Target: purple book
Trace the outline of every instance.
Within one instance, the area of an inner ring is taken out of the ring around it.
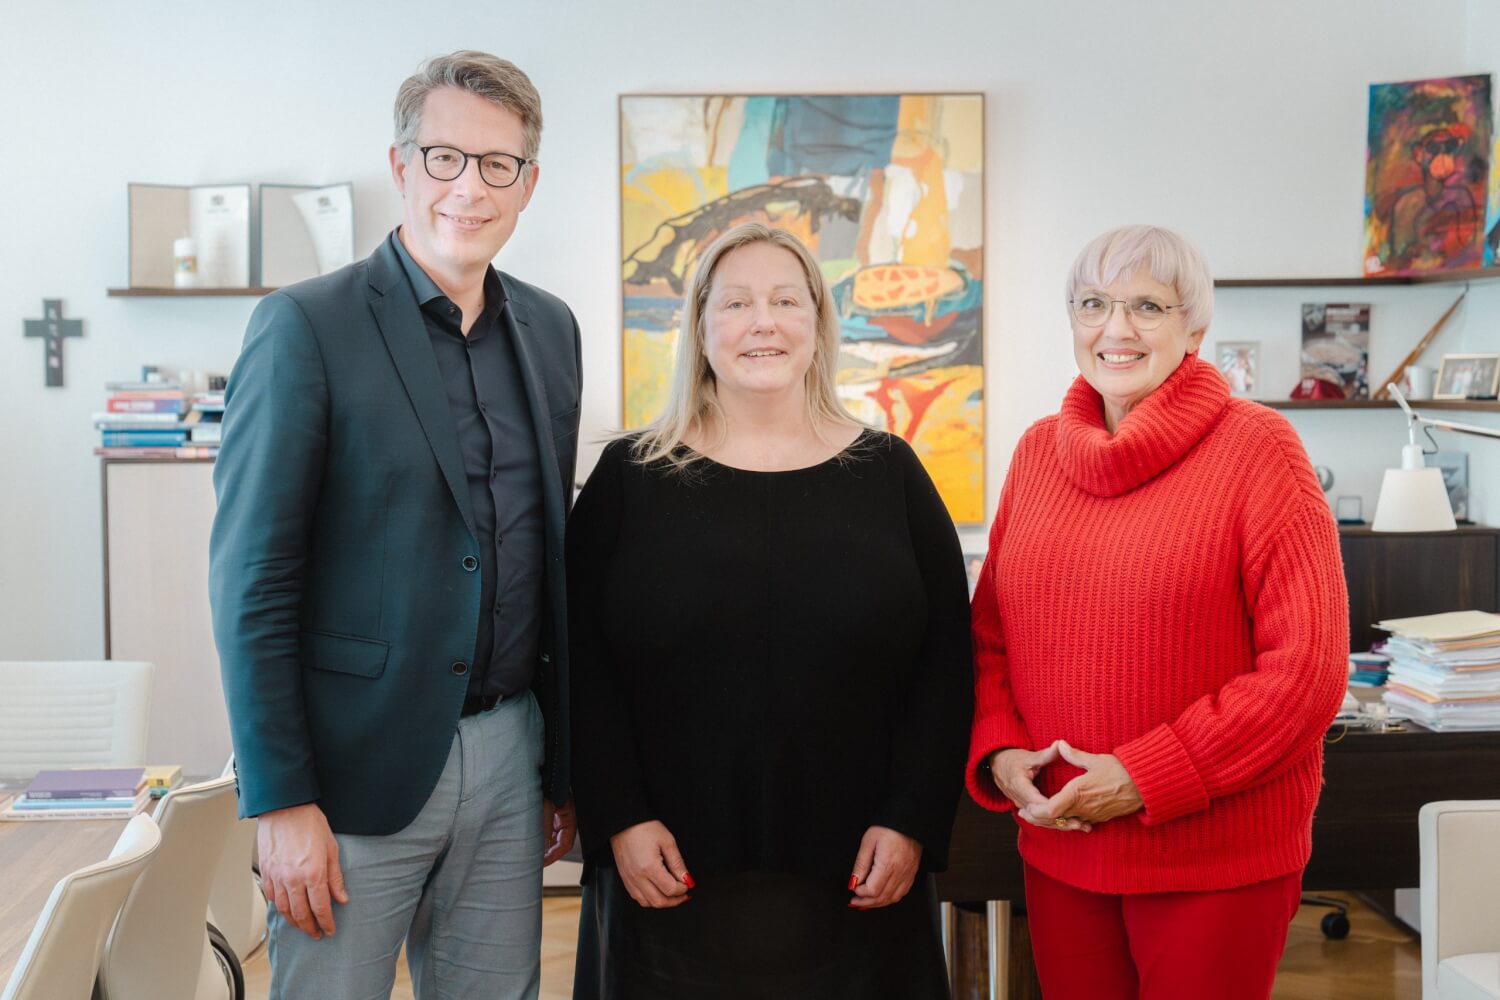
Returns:
[[[94,799],[133,797],[143,784],[145,768],[141,767],[126,768],[50,770],[40,771],[25,792],[26,798],[37,799],[75,798]]]

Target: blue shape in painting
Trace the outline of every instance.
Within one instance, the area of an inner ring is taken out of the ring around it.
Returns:
[[[762,96],[746,98],[742,125],[734,146],[728,169],[728,191],[739,191],[765,184],[770,180],[764,150],[769,149],[778,99],[774,97]]]
[[[777,126],[768,149],[767,167],[771,175],[788,176],[816,175],[860,176],[889,163],[898,128],[900,96],[857,96],[777,97]]]

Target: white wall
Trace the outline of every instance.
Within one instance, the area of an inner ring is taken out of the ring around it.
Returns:
[[[617,96],[620,92],[981,90],[987,95],[987,314],[989,506],[993,506],[1012,445],[1029,422],[1053,410],[1074,372],[1060,299],[1061,276],[1077,248],[1100,229],[1127,221],[1162,221],[1196,237],[1221,275],[1354,274],[1359,266],[1367,84],[1500,68],[1499,43],[1471,43],[1465,25],[1491,22],[1486,0],[1341,0],[1239,4],[1086,0],[1050,5],[952,0],[854,5],[778,0],[753,5],[675,2],[343,3],[234,5],[56,3],[13,5],[0,38],[0,83],[9,147],[0,168],[8,232],[0,256],[0,657],[94,657],[102,651],[98,478],[89,413],[102,405],[104,380],[130,376],[141,363],[227,371],[253,300],[109,300],[104,288],[126,283],[126,182],[355,182],[359,252],[372,248],[397,218],[384,163],[394,88],[424,55],[469,46],[503,53],[530,71],[545,99],[541,188],[500,264],[568,299],[587,336],[586,440],[615,425],[619,410],[618,321]],[[1299,415],[1314,455],[1373,508],[1374,482],[1399,443],[1400,423],[1390,414]],[[1297,347],[1298,293],[1225,292],[1210,338],[1263,340],[1270,374],[1289,365]],[[1443,309],[1446,291],[1380,294],[1372,369],[1388,367]],[[85,339],[67,342],[68,387],[44,390],[40,344],[21,338],[20,319],[39,316],[42,297],[58,297],[87,324]],[[1500,449],[1474,450],[1476,487],[1500,518]],[[1473,303],[1448,340],[1492,338]],[[1492,318],[1500,291],[1475,296]]]

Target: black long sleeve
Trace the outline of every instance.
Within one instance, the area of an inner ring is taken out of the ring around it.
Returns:
[[[887,825],[923,842],[924,869],[942,869],[962,779],[972,694],[967,591],[957,536],[935,490],[909,446],[892,436],[867,431],[844,455],[808,469],[775,473],[745,472],[702,460],[683,474],[635,464],[624,441],[608,446],[576,504],[568,534],[576,792],[585,851],[596,862],[610,863],[608,837],[634,823],[658,818],[671,830],[693,872],[776,870],[845,877],[866,828]]]

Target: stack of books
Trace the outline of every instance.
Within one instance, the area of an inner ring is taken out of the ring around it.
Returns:
[[[1372,650],[1368,652],[1349,654],[1350,671],[1348,683],[1352,686],[1381,687],[1387,683],[1390,663],[1389,657],[1383,653]]]
[[[203,415],[188,409],[188,399],[180,382],[148,380],[144,381],[120,381],[105,383],[109,395],[105,411],[94,415],[94,426],[101,431],[101,446],[95,449],[95,455],[118,458],[186,458],[209,457],[216,453],[217,441],[209,448],[191,440],[191,428]]]
[[[101,769],[49,770],[40,772],[27,788],[0,816],[4,820],[126,819],[140,812],[151,798],[144,767]]]
[[[214,390],[195,394],[192,398],[191,409],[184,421],[188,426],[189,439],[194,445],[216,447],[220,444],[225,398],[224,390]]]
[[[183,782],[181,767],[177,765],[146,766],[144,777],[146,790],[152,799],[158,799],[163,797],[174,788]]]
[[[1467,730],[1500,730],[1500,616],[1474,610],[1383,621],[1376,626],[1392,633],[1383,650],[1391,661],[1385,701],[1393,713],[1403,715],[1430,729],[1442,731]]]

